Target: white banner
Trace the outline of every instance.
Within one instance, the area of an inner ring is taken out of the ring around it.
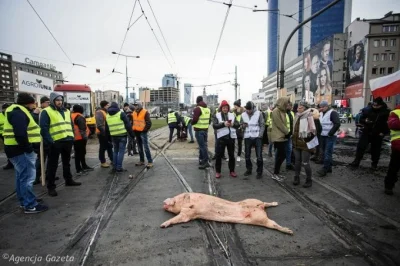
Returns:
[[[90,93],[84,92],[80,93],[70,92],[66,92],[66,102],[70,103],[71,104],[79,104],[90,103]]]
[[[22,71],[18,70],[18,90],[21,92],[25,92],[33,94],[50,96],[49,95],[53,90],[53,86],[54,84],[52,79],[46,78],[42,76],[37,75]]]
[[[261,92],[263,93],[253,93],[252,96],[252,101],[255,103],[261,103],[265,102],[265,92]]]

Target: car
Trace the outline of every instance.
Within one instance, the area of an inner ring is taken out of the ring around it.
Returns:
[[[343,114],[342,113],[339,117],[341,123],[343,124],[347,123],[347,117]]]

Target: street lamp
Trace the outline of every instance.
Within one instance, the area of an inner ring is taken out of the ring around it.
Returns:
[[[124,56],[126,59],[126,101],[128,104],[128,74],[127,61],[128,57],[131,58],[140,58],[140,56],[136,56],[126,55],[113,51],[112,54],[116,54],[120,56]],[[113,72],[115,72],[114,70],[113,68]]]

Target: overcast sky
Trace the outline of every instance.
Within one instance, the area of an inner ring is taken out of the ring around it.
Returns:
[[[249,9],[232,7],[226,25],[210,76],[209,75],[218,40],[227,9],[226,5],[211,2],[204,0],[149,0],[173,57],[171,57],[156,24],[147,0],[141,0],[144,11],[166,54],[170,63],[166,59],[154,36],[145,18],[141,17],[129,30],[121,53],[132,55],[139,55],[141,59],[128,59],[129,86],[147,86],[153,88],[159,88],[164,74],[172,73],[179,75],[181,83],[181,92],[183,96],[183,83],[191,83],[195,85],[211,84],[234,80],[234,67],[238,66],[238,82],[241,86],[240,96],[243,102],[251,99],[251,94],[257,92],[261,87],[261,81],[267,72],[267,14],[263,12],[254,13]],[[125,58],[120,57],[114,69],[124,74],[110,74],[116,62],[117,56],[110,53],[114,51],[119,52],[126,30],[135,0],[31,0],[32,4],[50,29],[72,62],[84,65],[88,68],[73,67],[27,2],[23,0],[0,0],[0,22],[2,33],[0,40],[0,50],[12,54],[15,61],[23,61],[26,57],[55,65],[59,71],[63,72],[65,79],[73,83],[89,84],[94,89],[113,89],[125,93]],[[353,0],[352,18],[377,18],[392,10],[396,12],[400,11],[399,0]],[[220,100],[227,99],[232,103],[234,96],[233,85],[229,84],[209,87],[207,93],[219,92]],[[261,9],[267,8],[266,0],[234,0],[233,4],[249,7],[256,5]],[[133,23],[142,13],[138,3],[132,17]],[[202,93],[202,88],[193,88],[195,97]],[[96,73],[96,68],[101,70],[100,74]]]

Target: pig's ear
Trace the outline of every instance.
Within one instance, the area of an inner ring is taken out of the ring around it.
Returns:
[[[174,206],[175,204],[175,200],[170,198],[167,198],[163,203],[170,206]]]

